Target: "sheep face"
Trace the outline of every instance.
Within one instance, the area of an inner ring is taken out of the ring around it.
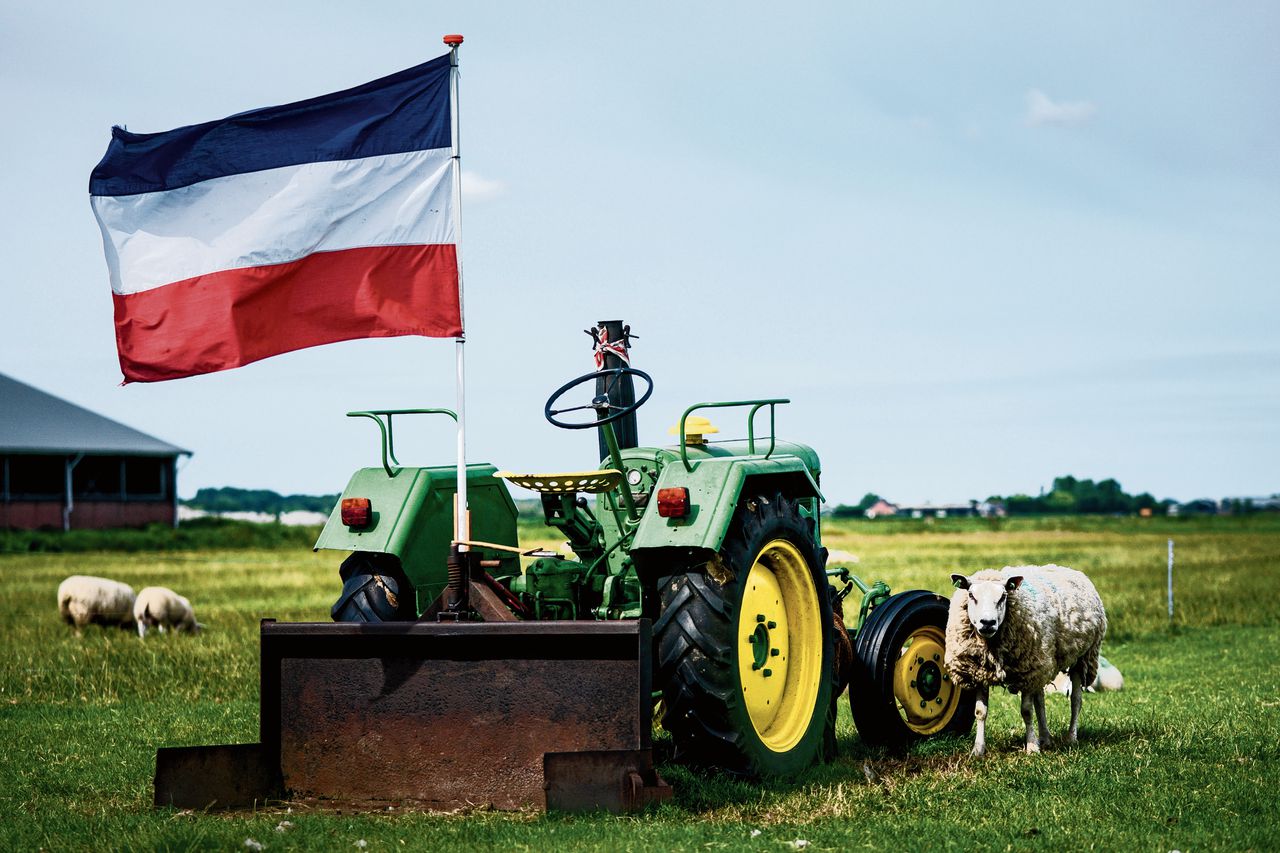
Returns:
[[[952,580],[956,587],[968,591],[967,604],[967,612],[970,622],[979,635],[987,639],[994,637],[1003,623],[1007,610],[1007,594],[1018,588],[1023,580],[1022,576],[1011,577],[1004,581],[986,580],[975,581],[961,574],[952,574]]]

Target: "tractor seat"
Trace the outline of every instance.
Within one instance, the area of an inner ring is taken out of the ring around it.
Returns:
[[[576,492],[601,493],[611,491],[623,481],[623,474],[615,468],[582,472],[539,474],[519,474],[509,471],[497,471],[494,476],[535,492],[557,494],[564,494]]]

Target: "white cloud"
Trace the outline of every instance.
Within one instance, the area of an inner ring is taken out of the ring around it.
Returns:
[[[481,202],[497,198],[505,192],[506,186],[504,182],[494,179],[489,179],[467,170],[462,171],[462,195],[464,200],[468,201]]]
[[[1088,121],[1096,112],[1096,106],[1092,101],[1056,102],[1039,89],[1032,89],[1027,94],[1027,106],[1026,123],[1031,126],[1050,125],[1076,125]]]

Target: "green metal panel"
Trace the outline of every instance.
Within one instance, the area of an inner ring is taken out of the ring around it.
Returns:
[[[341,496],[370,498],[373,521],[367,528],[352,530],[341,522],[339,499],[314,547],[324,549],[385,553],[397,556],[416,591],[419,613],[441,593],[447,580],[446,560],[453,535],[453,507],[456,490],[456,469],[452,466],[432,467],[400,467],[390,476],[383,467],[358,469]],[[494,477],[495,467],[486,463],[467,466],[468,492],[472,539],[517,547],[516,508],[504,483]],[[511,556],[496,574],[519,574],[518,558]]]
[[[811,449],[780,442],[771,457],[733,455],[733,446],[711,445],[688,448],[688,457],[693,471],[686,471],[677,453],[661,470],[653,490],[681,486],[690,489],[690,515],[684,519],[662,518],[657,514],[656,501],[650,502],[640,522],[632,549],[687,547],[718,550],[732,518],[745,484],[751,479],[759,477],[784,477],[790,480],[796,496],[821,500],[821,495],[811,471],[816,472],[817,455]],[[813,462],[812,469],[805,458],[792,450],[800,451]]]

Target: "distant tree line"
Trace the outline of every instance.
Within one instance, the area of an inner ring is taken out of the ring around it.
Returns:
[[[265,513],[274,515],[292,511],[331,512],[340,495],[306,495],[298,494],[283,496],[275,491],[263,489],[244,489],[232,487],[200,488],[194,498],[183,502],[186,506],[214,513],[243,511]]]
[[[988,501],[1003,501],[1008,515],[1054,514],[1059,515],[1082,514],[1133,514],[1145,509],[1152,510],[1175,502],[1171,500],[1159,501],[1147,492],[1134,495],[1127,494],[1115,479],[1109,478],[1096,482],[1090,479],[1078,479],[1070,475],[1055,478],[1051,491],[1035,496],[1016,494],[1005,497],[991,496]]]
[[[1146,492],[1135,495],[1127,494],[1115,479],[1109,478],[1096,482],[1090,479],[1079,479],[1070,475],[1055,478],[1051,489],[1036,496],[1017,494],[1006,496],[993,495],[987,498],[987,503],[1003,505],[1007,515],[1135,514],[1145,509],[1155,512],[1177,502],[1170,499],[1160,500]],[[868,493],[855,505],[840,504],[832,509],[831,515],[837,518],[859,518],[882,497],[878,494]]]

